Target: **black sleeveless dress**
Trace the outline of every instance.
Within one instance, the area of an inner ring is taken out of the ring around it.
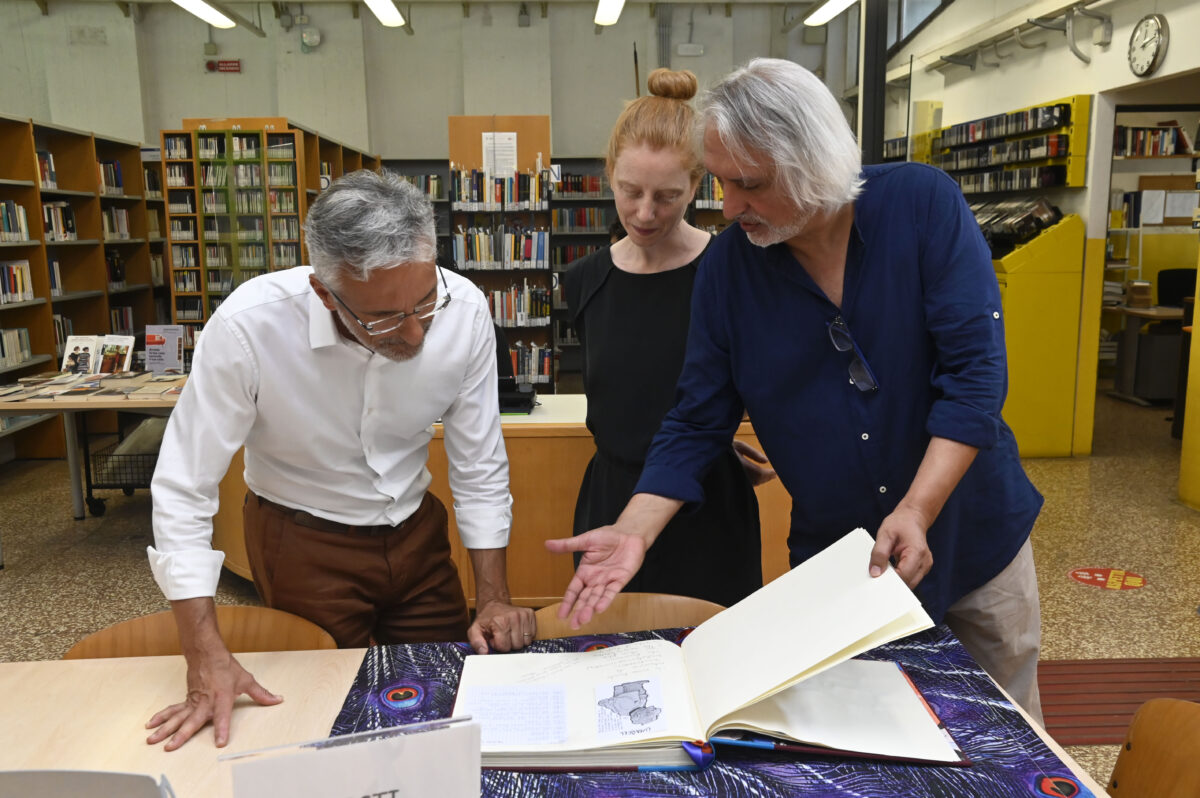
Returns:
[[[631,498],[652,440],[675,399],[675,387],[684,362],[693,283],[700,257],[681,268],[650,274],[633,274],[615,267],[607,247],[573,263],[565,277],[568,311],[582,346],[583,380],[588,401],[587,424],[598,450],[585,472],[575,510],[574,535],[614,522]],[[634,592],[657,592],[693,596],[729,606],[762,586],[761,539],[757,499],[732,447],[713,464],[704,481],[705,502],[693,512],[681,512],[667,526],[648,552],[644,564],[624,590]]]

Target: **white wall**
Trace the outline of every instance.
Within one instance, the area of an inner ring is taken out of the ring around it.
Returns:
[[[42,16],[35,2],[0,2],[0,113],[31,118],[124,139],[143,140],[142,101],[137,58],[138,49],[132,21],[123,17],[115,4],[56,3],[50,16]]]
[[[518,3],[472,3],[465,19],[459,3],[425,3],[412,6],[413,35],[382,27],[364,7],[358,20],[345,3],[305,3],[302,8],[324,39],[312,52],[301,52],[298,26],[285,32],[266,3],[233,3],[232,9],[261,25],[267,36],[260,39],[243,28],[211,31],[220,59],[241,59],[243,72],[210,74],[204,68],[208,26],[169,3],[143,4],[140,22],[123,16],[115,3],[86,0],[53,0],[49,17],[42,17],[34,2],[0,2],[0,29],[9,34],[0,45],[0,112],[156,144],[160,129],[177,128],[184,117],[284,116],[347,144],[394,158],[444,158],[447,150],[446,117],[459,114],[549,114],[555,157],[599,156],[622,103],[634,96],[633,45],[638,44],[640,86],[659,61],[657,26],[648,3],[628,3],[618,24],[596,34],[591,3],[551,4],[544,19],[538,2],[529,2],[530,27],[517,27]],[[671,12],[670,52],[662,54],[672,67],[690,69],[698,75],[701,90],[753,56],[789,57],[817,71],[824,67],[825,46],[804,44],[802,27],[782,34],[782,5],[733,5],[727,18],[724,4],[658,5]],[[104,28],[108,45],[70,45],[66,38],[71,27]],[[679,56],[675,46],[687,41],[691,21],[691,41],[704,47],[701,57]],[[842,51],[837,36],[830,36],[831,49]]]
[[[446,159],[448,151],[448,116],[464,114],[464,91],[461,25],[462,13],[460,4],[417,5],[412,12],[413,36],[401,30],[385,28],[372,18],[364,22],[364,41],[368,119],[371,136],[371,151],[391,157]]]

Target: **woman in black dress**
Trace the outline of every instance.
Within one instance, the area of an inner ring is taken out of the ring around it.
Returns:
[[[626,237],[571,264],[565,280],[569,314],[582,347],[583,380],[588,402],[587,424],[598,448],[584,475],[574,517],[574,535],[614,523],[633,493],[653,436],[674,401],[675,386],[683,365],[694,276],[711,236],[683,219],[704,171],[691,139],[693,112],[689,104],[698,83],[692,72],[657,69],[648,78],[649,95],[631,102],[620,116],[610,138],[605,168]],[[665,529],[625,590],[690,595],[729,606],[762,586],[759,514],[751,479],[766,482],[774,473],[739,456],[765,463],[765,458],[751,447],[732,448],[714,464],[704,483],[706,501],[693,512],[678,514]]]

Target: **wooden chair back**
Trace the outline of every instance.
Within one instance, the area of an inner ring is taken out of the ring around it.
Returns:
[[[216,610],[218,626],[226,644],[231,652],[308,650],[337,648],[334,639],[324,630],[312,622],[287,612],[263,607],[217,605]],[[118,623],[87,636],[72,647],[62,658],[73,659],[174,655],[182,652],[173,612],[168,610]]]
[[[1113,798],[1195,798],[1200,795],[1200,725],[1200,703],[1173,698],[1156,698],[1146,702],[1135,712],[1108,785],[1108,791]]]
[[[572,630],[568,620],[560,620],[557,616],[561,601],[535,611],[537,626],[535,640],[593,634],[606,634],[698,625],[724,609],[721,605],[697,598],[669,594],[647,593],[619,593],[605,612],[595,616],[579,630]]]

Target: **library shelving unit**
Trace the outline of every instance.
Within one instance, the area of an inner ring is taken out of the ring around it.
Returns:
[[[452,116],[448,118],[450,171],[449,178],[451,253],[462,273],[478,285],[490,302],[495,323],[503,329],[514,357],[517,382],[533,383],[539,391],[554,392],[555,353],[551,323],[554,280],[550,252],[557,230],[553,230],[549,202],[550,124],[548,116]],[[493,173],[488,163],[501,164],[510,158],[516,170]],[[509,139],[508,133],[515,137],[515,152],[499,152],[500,143]]]
[[[898,162],[907,160],[908,154],[908,140],[905,136],[884,140],[882,150],[882,162]]]
[[[158,147],[142,148],[143,177],[151,283],[154,300],[154,315],[156,323],[166,323],[170,319],[169,296],[166,285],[167,241],[166,199],[163,187],[165,185],[161,152]]]
[[[957,124],[914,137],[912,158],[940,167],[957,181],[966,195],[1023,192],[1046,188],[1077,188],[1085,186],[1087,142],[1091,99],[1089,95],[1076,95],[1059,100]]]
[[[0,260],[29,276],[22,299],[0,304],[0,330],[18,330],[18,345],[0,365],[0,383],[57,369],[62,341],[69,334],[101,334],[139,331],[154,318],[143,182],[139,144],[25,119],[0,116],[0,209],[4,210],[5,233],[0,238]],[[0,453],[26,458],[61,457],[66,449],[62,424],[45,423],[55,416],[33,416],[1,422]]]
[[[379,158],[346,146],[277,116],[242,118],[185,118],[180,129],[161,132],[163,188],[166,197],[167,249],[172,322],[186,327],[185,344],[190,351],[204,322],[236,286],[257,275],[307,263],[302,224],[309,204],[334,177],[362,168],[379,170]]]

